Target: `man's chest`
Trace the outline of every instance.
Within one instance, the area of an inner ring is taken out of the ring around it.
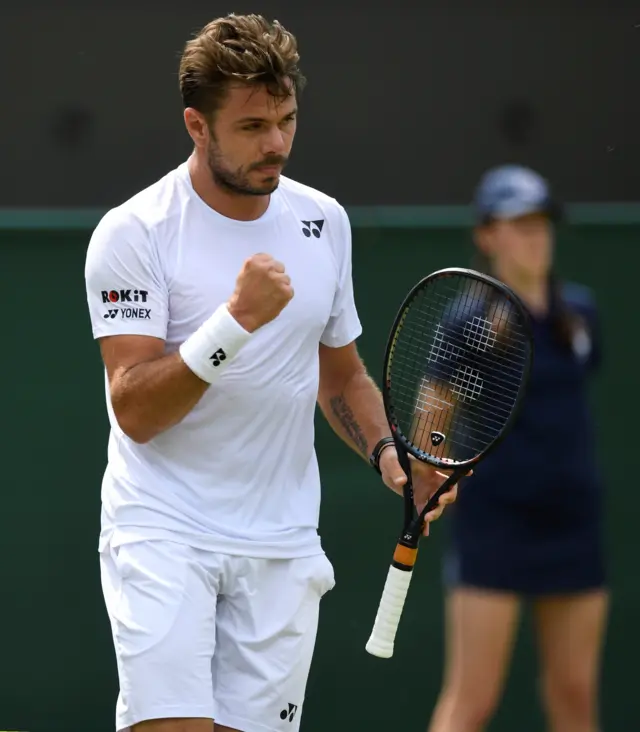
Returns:
[[[169,315],[168,342],[180,343],[200,326],[221,303],[227,302],[235,290],[237,278],[246,259],[258,253],[267,253],[282,263],[291,280],[295,295],[292,300],[277,318],[279,326],[298,331],[302,339],[306,334],[319,339],[330,316],[339,280],[339,268],[328,240],[322,241],[306,238],[303,233],[273,225],[265,230],[256,228],[241,232],[217,232],[208,237],[207,232],[199,231],[197,236],[182,236],[178,242],[174,273],[169,282]]]

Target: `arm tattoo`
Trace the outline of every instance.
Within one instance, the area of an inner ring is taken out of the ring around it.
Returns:
[[[357,422],[351,409],[342,395],[330,398],[330,402],[331,408],[333,413],[339,421],[348,436],[363,455],[368,456],[368,443],[359,424]]]

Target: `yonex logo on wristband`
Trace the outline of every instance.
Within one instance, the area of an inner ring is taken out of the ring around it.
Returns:
[[[242,347],[250,338],[251,334],[243,329],[230,313],[226,303],[222,303],[216,310],[179,348],[180,355],[187,366],[203,381],[213,384],[223,373],[236,356]]]
[[[209,359],[214,367],[220,366],[221,362],[226,361],[227,355],[223,349],[217,349],[209,358]]]

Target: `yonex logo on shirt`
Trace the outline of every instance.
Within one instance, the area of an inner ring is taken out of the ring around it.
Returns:
[[[219,366],[222,362],[226,360],[226,352],[222,349],[217,349],[209,358],[209,359],[214,367]]]
[[[106,319],[115,319],[119,313],[122,320],[151,320],[151,310],[148,308],[127,308],[119,309],[110,309],[102,316]]]
[[[322,229],[324,224],[324,220],[317,220],[313,221],[302,221],[303,226],[302,231],[305,236],[310,237],[313,233],[313,237],[320,238]]]

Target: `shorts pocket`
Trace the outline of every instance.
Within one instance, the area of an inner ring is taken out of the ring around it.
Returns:
[[[333,565],[325,553],[317,556],[317,569],[315,570],[314,577],[320,598],[323,596],[335,587],[335,575]]]
[[[113,605],[112,618],[115,636],[122,655],[132,657],[142,654],[162,642],[169,633],[179,617],[182,606],[190,601],[187,581],[192,560],[189,555],[190,549],[182,545],[159,541],[126,544],[114,551],[114,563],[120,579],[120,589],[118,601]]]

